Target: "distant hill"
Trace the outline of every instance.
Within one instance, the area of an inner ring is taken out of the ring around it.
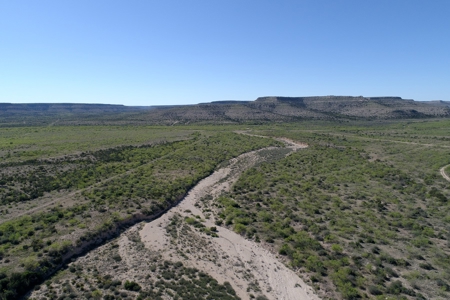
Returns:
[[[122,112],[134,111],[152,108],[150,107],[132,106],[101,104],[85,104],[63,103],[40,103],[22,104],[0,103],[0,116],[7,115],[20,115],[22,116],[30,114],[48,115],[55,114],[67,114],[90,113],[99,113]]]
[[[22,104],[0,103],[0,126],[18,126],[58,124],[89,124],[108,121],[109,120],[117,122],[125,115],[136,113],[151,109],[153,107],[132,106],[101,104],[87,104],[65,103],[40,103]]]
[[[316,96],[310,97],[285,97],[271,96],[269,97],[261,97],[253,101],[236,101],[228,100],[192,105],[142,106],[138,107],[119,105],[95,104],[16,104],[0,103],[0,125],[42,125],[54,122],[61,124],[147,124],[208,123],[212,122],[218,123],[267,122],[280,122],[307,119],[332,120],[341,119],[385,119],[450,117],[450,101],[417,101],[393,97]]]
[[[423,103],[432,105],[437,106],[446,107],[450,107],[450,101],[434,100],[430,101],[420,101]]]

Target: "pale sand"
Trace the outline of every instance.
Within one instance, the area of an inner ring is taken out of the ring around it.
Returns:
[[[264,295],[270,299],[291,299],[314,300],[319,299],[311,287],[306,284],[291,270],[278,260],[276,256],[252,241],[247,240],[240,235],[223,227],[216,226],[213,219],[205,220],[204,225],[208,227],[215,226],[217,227],[219,237],[213,238],[199,232],[192,232],[188,238],[193,251],[183,251],[188,259],[181,257],[171,244],[170,239],[167,235],[165,228],[175,215],[188,216],[197,215],[204,219],[205,217],[197,204],[203,196],[210,195],[214,198],[218,196],[224,191],[228,191],[238,178],[241,173],[263,159],[256,153],[259,151],[252,151],[231,160],[228,166],[220,169],[198,183],[180,203],[160,218],[146,224],[140,232],[141,238],[147,248],[161,253],[165,259],[181,261],[188,266],[195,267],[210,275],[221,283],[228,281],[236,291],[237,295],[243,299],[250,299],[247,289],[250,283],[256,281]],[[304,144],[299,144],[287,139],[280,138],[286,145],[294,151],[308,146]],[[183,248],[187,250],[191,248]]]

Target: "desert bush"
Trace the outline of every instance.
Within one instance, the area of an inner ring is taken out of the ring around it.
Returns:
[[[141,290],[141,286],[137,283],[133,281],[128,281],[128,280],[124,283],[124,287],[126,290],[133,291],[137,291]]]

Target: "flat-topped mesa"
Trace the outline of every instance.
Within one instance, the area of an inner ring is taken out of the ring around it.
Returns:
[[[203,103],[199,103],[198,105],[229,105],[242,104],[246,104],[251,102],[253,101],[243,100],[217,100],[219,101],[215,101]]]
[[[405,100],[409,101],[411,99],[404,99],[400,97],[394,96],[385,96],[381,97],[369,97],[366,99],[373,100]]]
[[[255,101],[255,102],[259,102],[272,103],[282,101],[301,101],[302,97],[290,97],[272,96],[266,96],[264,97],[258,97]]]
[[[293,102],[314,101],[362,101],[366,100],[381,101],[406,100],[400,97],[396,96],[369,97],[357,96],[341,96],[330,95],[326,96],[317,96],[295,97],[272,96],[258,97],[254,102],[276,103],[274,102]],[[412,101],[411,99],[406,101]]]

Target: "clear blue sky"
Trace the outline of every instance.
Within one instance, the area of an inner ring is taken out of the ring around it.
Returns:
[[[112,1],[86,0],[40,1],[0,0],[0,101],[13,103],[50,102],[106,103],[132,105],[186,104],[228,99],[239,100],[252,100],[260,96],[276,95],[285,96],[333,95],[377,96],[391,95],[418,100],[450,100],[450,0],[306,0],[286,1],[204,0]]]

